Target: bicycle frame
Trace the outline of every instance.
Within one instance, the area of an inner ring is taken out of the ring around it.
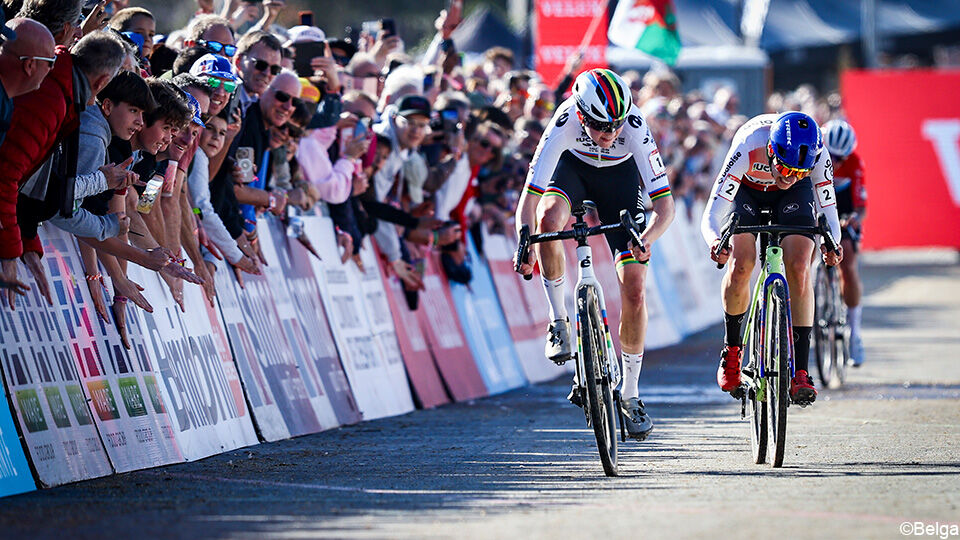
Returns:
[[[760,323],[760,342],[765,343],[768,297],[773,285],[779,281],[783,284],[786,295],[786,306],[788,321],[788,327],[792,327],[792,316],[790,305],[789,289],[785,275],[785,269],[782,249],[775,241],[773,245],[767,246],[761,258],[761,270],[755,286],[747,324],[744,336],[750,336],[755,322]],[[794,346],[792,334],[788,336],[789,352],[788,360],[791,378],[795,375],[794,368]],[[763,361],[757,366],[759,379],[763,380],[766,376],[766,365]],[[755,319],[758,304],[760,307],[759,317]],[[755,358],[752,350],[751,359]],[[750,380],[750,376],[745,377]]]
[[[604,327],[604,332],[609,361],[606,366],[601,366],[602,370],[608,367],[610,372],[603,375],[610,375],[611,385],[614,389],[619,385],[621,378],[621,372],[618,359],[613,344],[608,322],[604,294],[593,268],[592,261],[592,249],[584,238],[583,244],[579,243],[576,249],[578,261],[578,279],[575,289],[577,291],[586,286],[593,286],[597,294]],[[578,312],[576,326],[578,343],[577,366],[577,379],[579,384],[581,378],[583,357],[580,330],[581,323]]]

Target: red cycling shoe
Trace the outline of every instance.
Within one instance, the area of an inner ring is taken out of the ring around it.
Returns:
[[[792,402],[800,404],[807,404],[812,403],[816,400],[817,394],[813,381],[806,370],[797,370],[790,384],[790,395]]]
[[[721,354],[721,359],[717,373],[717,381],[721,389],[726,392],[731,392],[740,386],[741,382],[741,371],[742,347],[738,346],[725,346]]]

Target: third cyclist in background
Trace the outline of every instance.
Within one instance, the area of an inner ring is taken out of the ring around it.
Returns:
[[[864,183],[864,171],[863,162],[856,152],[857,140],[855,132],[850,124],[842,120],[833,120],[826,123],[823,128],[824,142],[834,164],[834,183],[837,200],[837,210],[843,230],[842,246],[845,256],[840,266],[843,299],[848,308],[848,318],[851,334],[850,352],[853,365],[860,366],[864,360],[864,349],[860,331],[862,310],[861,304],[862,285],[857,266],[857,255],[861,234],[861,226],[866,214],[867,193]]]

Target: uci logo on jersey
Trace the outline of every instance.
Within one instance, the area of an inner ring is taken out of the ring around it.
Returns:
[[[752,168],[753,171],[757,171],[769,173],[771,172],[770,166],[768,164],[758,163],[753,163]]]

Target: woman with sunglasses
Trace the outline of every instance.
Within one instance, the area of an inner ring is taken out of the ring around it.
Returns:
[[[593,69],[581,73],[574,82],[573,94],[558,107],[536,149],[517,211],[516,220],[517,231],[526,224],[537,233],[558,231],[565,227],[573,210],[585,200],[595,201],[601,223],[618,223],[620,211],[626,209],[634,216],[644,210],[641,200],[643,191],[652,199],[653,211],[641,236],[643,246],[628,244],[628,233],[622,230],[606,235],[607,243],[615,257],[622,302],[619,334],[622,347],[623,384],[620,407],[626,419],[628,435],[641,441],[653,430],[653,424],[638,396],[638,382],[642,360],[647,318],[644,291],[652,245],[666,230],[674,217],[674,206],[666,171],[657,147],[627,85],[619,75],[607,69]],[[559,364],[571,358],[574,338],[565,307],[564,248],[557,242],[536,245],[552,322],[549,327],[545,355]],[[526,275],[533,273],[533,259],[520,264],[520,272]],[[568,398],[578,406],[581,402],[578,384]]]
[[[715,183],[701,223],[702,234],[710,249],[711,258],[720,264],[732,259],[723,280],[722,293],[726,334],[717,377],[721,389],[728,392],[739,388],[742,353],[741,327],[750,301],[750,278],[757,257],[756,238],[753,234],[738,234],[733,237],[732,249],[718,250],[721,227],[730,213],[735,212],[740,215],[740,225],[758,225],[760,206],[773,208],[778,225],[816,226],[818,213],[826,214],[833,237],[840,241],[841,233],[833,184],[833,170],[829,154],[823,151],[821,134],[816,122],[808,115],[796,111],[781,114],[765,114],[752,118],[737,131]],[[814,401],[817,393],[808,371],[810,340],[814,314],[813,290],[809,269],[815,245],[813,238],[803,235],[790,235],[783,238],[782,245],[789,289],[795,346],[795,374],[789,387],[792,401]],[[825,263],[832,266],[842,261],[842,248],[837,254],[829,253],[823,248]]]

